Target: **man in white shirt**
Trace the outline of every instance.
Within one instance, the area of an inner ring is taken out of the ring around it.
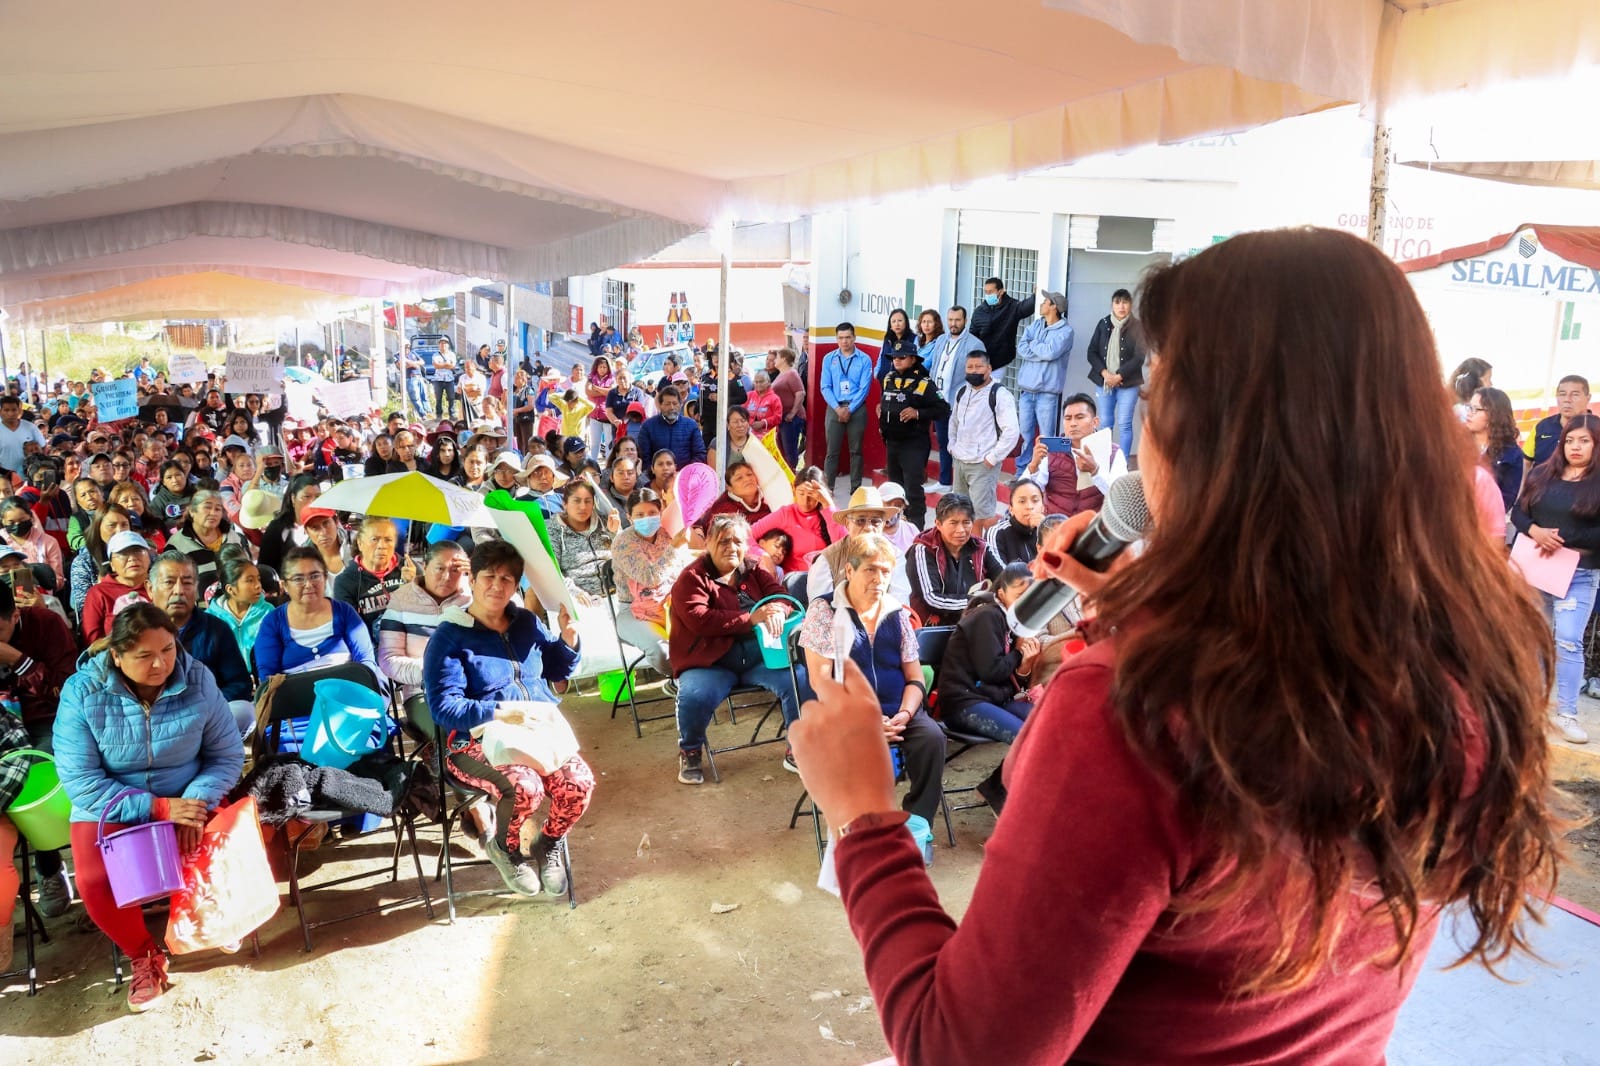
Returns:
[[[985,344],[967,329],[967,312],[965,306],[955,305],[948,309],[946,323],[947,333],[939,340],[932,365],[927,368],[941,395],[948,403],[962,383],[965,370],[966,358],[972,351],[985,351]],[[937,483],[931,487],[934,492],[950,492],[953,476],[953,458],[950,451],[949,417],[936,420],[935,427],[940,456],[940,469]]]
[[[967,356],[965,382],[953,397],[950,427],[950,448],[954,461],[953,492],[967,496],[973,501],[977,528],[981,530],[993,524],[997,516],[998,486],[1001,463],[1010,456],[1020,439],[1016,400],[1006,389],[993,380],[989,357],[985,352],[973,352]]]
[[[0,470],[21,473],[27,455],[26,446],[30,441],[42,451],[46,446],[46,440],[36,424],[22,419],[22,403],[19,397],[12,395],[0,396]]]

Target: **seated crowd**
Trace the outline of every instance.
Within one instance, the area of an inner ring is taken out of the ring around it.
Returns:
[[[260,708],[281,676],[357,665],[442,747],[447,774],[488,797],[473,810],[479,844],[511,890],[527,895],[565,893],[564,838],[589,805],[596,775],[578,754],[550,769],[491,762],[477,733],[494,720],[517,721],[529,704],[557,704],[586,652],[578,621],[564,606],[550,614],[524,585],[526,559],[491,531],[336,512],[318,500],[343,478],[419,471],[479,494],[503,493],[542,512],[551,555],[580,614],[604,620],[609,598],[618,643],[638,651],[676,705],[679,782],[703,784],[710,723],[731,694],[765,691],[789,725],[812,694],[809,678],[853,659],[878,687],[885,738],[910,785],[904,808],[928,862],[941,798],[946,736],[930,713],[936,698],[949,725],[1002,742],[1014,739],[1046,663],[1046,641],[1059,648],[1072,622],[1037,641],[1011,639],[1003,620],[1061,500],[1092,506],[1106,481],[1037,449],[1002,503],[945,491],[922,529],[902,485],[863,483],[837,511],[828,477],[800,461],[804,404],[794,352],[783,350],[730,391],[719,413],[705,367],[636,379],[597,366],[568,380],[541,367],[517,373],[514,446],[499,424],[411,423],[401,414],[295,426],[271,400],[227,394],[224,380],[200,392],[141,377],[141,392],[163,402],[160,419],[99,423],[89,390],[62,398],[75,417],[38,431],[13,383],[0,400],[0,472],[12,480],[0,516],[0,753],[24,747],[53,753],[72,805],[71,876],[60,852],[35,852],[41,914],[58,918],[75,900],[132,961],[131,1008],[151,1008],[169,987],[165,958],[136,909],[115,906],[93,831],[166,818],[192,846],[208,815],[241,780],[249,744],[256,760],[269,756]],[[717,428],[694,420],[701,411],[727,422],[726,477],[713,501],[686,520],[678,475],[706,458]],[[917,628],[956,627],[936,682],[920,661]],[[12,908],[16,829],[0,815],[0,913]],[[1062,430],[1076,440],[1094,430],[1093,400],[1073,397]],[[0,810],[20,784],[0,773]],[[998,808],[1004,797],[997,773],[983,791]],[[2,938],[0,970],[8,969],[11,941]],[[785,669],[791,637],[802,656]],[[776,485],[757,472],[789,473]],[[902,372],[920,359],[897,355]]]

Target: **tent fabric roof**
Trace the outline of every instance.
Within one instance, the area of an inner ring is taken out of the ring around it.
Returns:
[[[742,0],[734,15],[725,0],[619,1],[607,7],[497,0],[452,9],[413,0],[281,0],[268,10],[196,0],[168,0],[156,19],[117,0],[84,0],[64,8],[16,4],[0,7],[0,38],[13,43],[0,82],[0,303],[23,321],[38,320],[36,303],[90,297],[94,286],[222,274],[359,299],[423,286],[442,275],[528,282],[585,273],[648,256],[693,231],[738,220],[781,219],[854,201],[1038,168],[1108,151],[1238,129],[1346,102],[1564,69],[1596,53],[1600,6],[1585,0],[993,0],[976,11],[967,0]]]
[[[1508,232],[1477,243],[1446,250],[1429,256],[1400,263],[1400,268],[1408,273],[1428,270],[1458,260],[1474,258],[1504,247],[1518,234],[1526,230],[1532,230],[1544,248],[1566,260],[1593,269],[1600,269],[1600,227],[1565,226],[1538,224],[1523,224]]]
[[[1570,188],[1600,191],[1600,160],[1572,160],[1431,162],[1423,161],[1407,161],[1407,165],[1418,168],[1516,184],[1554,188]]]

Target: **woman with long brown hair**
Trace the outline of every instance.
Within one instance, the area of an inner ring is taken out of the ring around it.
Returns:
[[[1493,475],[1508,511],[1514,504],[1522,485],[1525,461],[1523,452],[1518,443],[1518,431],[1510,399],[1502,390],[1486,386],[1475,391],[1469,401],[1466,425],[1479,449],[1479,461]]]
[[[1528,900],[1551,889],[1557,856],[1544,716],[1552,648],[1537,606],[1479,529],[1470,492],[1470,450],[1450,410],[1429,326],[1405,277],[1376,247],[1338,231],[1298,230],[1239,235],[1153,275],[1143,292],[1144,325],[1163,362],[1150,390],[1141,461],[1153,523],[1143,552],[1096,576],[1064,555],[1089,515],[1057,528],[1037,565],[1094,597],[1098,641],[1062,665],[1009,756],[1007,813],[997,823],[971,903],[959,928],[943,911],[897,810],[875,702],[858,672],[841,687],[823,679],[789,735],[808,791],[837,832],[837,878],[890,1044],[898,1061],[1377,1063],[1434,935],[1441,907],[1460,900],[1476,921],[1463,940],[1464,957],[1491,965],[1524,948]],[[1393,483],[1394,456],[1406,456],[1406,483]]]
[[[1596,462],[1596,445],[1600,440],[1600,418],[1586,413],[1575,416],[1562,430],[1557,448],[1551,458],[1534,469],[1510,517],[1519,534],[1531,538],[1544,556],[1563,548],[1575,549],[1581,554],[1565,596],[1541,593],[1555,643],[1556,712],[1555,723],[1564,738],[1573,743],[1585,743],[1589,737],[1576,718],[1577,697],[1584,682],[1584,634],[1600,588],[1600,463]]]

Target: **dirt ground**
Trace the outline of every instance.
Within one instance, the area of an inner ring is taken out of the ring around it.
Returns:
[[[675,780],[675,730],[670,720],[646,723],[644,739],[635,739],[626,709],[612,722],[608,705],[592,699],[568,701],[568,712],[600,781],[592,806],[571,837],[578,905],[492,896],[463,900],[456,925],[447,925],[442,900],[431,923],[419,904],[314,931],[315,951],[304,954],[294,912],[286,906],[261,932],[261,957],[204,952],[174,959],[175,990],[160,1013],[129,1016],[123,990],[113,990],[109,942],[97,932],[76,929],[81,906],[49,924],[52,942],[39,950],[40,992],[35,999],[14,978],[0,993],[0,1060],[9,1063],[323,1062],[460,1063],[514,1058],[587,1063],[868,1063],[887,1054],[854,943],[837,900],[815,888],[818,865],[809,823],[787,829],[800,781],[781,767],[781,744],[721,755],[723,782],[692,789]],[[956,848],[941,833],[932,874],[947,907],[958,915],[967,906],[993,818],[985,808],[956,815]],[[337,874],[382,862],[382,837],[324,847],[324,873]],[[1001,752],[978,749],[958,759],[946,783],[974,783],[990,771]],[[310,896],[313,917],[377,896],[360,885]],[[713,744],[747,739],[752,722],[741,714],[739,726],[714,725]],[[491,868],[462,871],[458,888],[498,886]],[[431,878],[441,836],[431,827],[421,834],[424,865]]]

